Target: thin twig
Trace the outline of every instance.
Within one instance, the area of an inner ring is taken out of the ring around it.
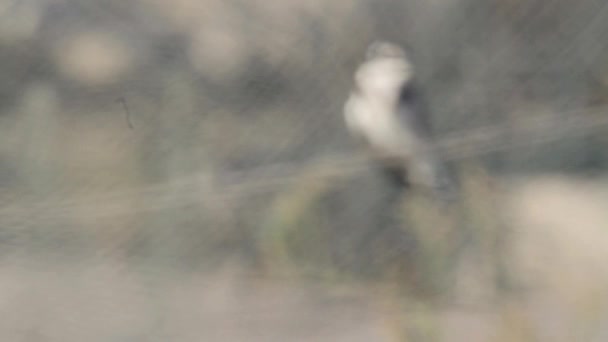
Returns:
[[[120,97],[120,98],[116,100],[121,103],[125,111],[125,115],[128,126],[132,131],[134,128],[130,118],[130,111],[126,101],[124,97]]]

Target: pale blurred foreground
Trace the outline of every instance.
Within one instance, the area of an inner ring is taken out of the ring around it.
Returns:
[[[500,297],[492,293],[489,279],[479,279],[482,269],[463,271],[464,291],[455,305],[435,306],[398,293],[397,284],[355,285],[351,282],[320,280],[304,281],[288,276],[265,276],[246,270],[240,263],[226,262],[216,271],[207,273],[161,270],[154,266],[129,267],[111,257],[100,255],[96,258],[63,262],[30,258],[20,253],[4,257],[0,270],[0,339],[7,341],[368,341],[605,341],[608,337],[608,229],[608,183],[559,177],[546,177],[514,182],[503,205],[508,207],[505,211],[517,230],[509,256],[512,275],[519,279],[521,287],[514,296]]]

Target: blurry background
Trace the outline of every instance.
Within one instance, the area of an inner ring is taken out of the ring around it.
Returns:
[[[608,337],[608,183],[604,175],[608,160],[608,5],[603,0],[376,0],[372,1],[224,0],[0,0],[0,340],[14,341],[606,341]],[[343,127],[341,108],[368,43],[382,38],[408,46],[429,98],[438,137],[461,179],[459,201],[446,213],[422,194],[397,195],[365,161]]]

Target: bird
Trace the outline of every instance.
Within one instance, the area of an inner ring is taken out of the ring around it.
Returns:
[[[399,45],[385,41],[374,41],[367,49],[363,63],[357,68],[354,77],[354,85],[345,103],[343,113],[346,126],[349,132],[366,147],[370,156],[392,183],[400,189],[423,188],[443,197],[450,195],[453,189],[453,183],[444,161],[437,148],[431,133],[430,112],[423,92],[415,76],[414,67],[405,50]]]

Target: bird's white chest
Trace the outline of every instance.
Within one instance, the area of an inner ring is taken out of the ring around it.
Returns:
[[[392,155],[403,155],[409,150],[413,144],[413,137],[409,132],[402,124],[397,116],[396,108],[388,103],[370,100],[364,97],[353,94],[348,101],[345,110],[345,117],[347,124],[352,132],[363,136],[368,143],[374,148],[385,152]]]

